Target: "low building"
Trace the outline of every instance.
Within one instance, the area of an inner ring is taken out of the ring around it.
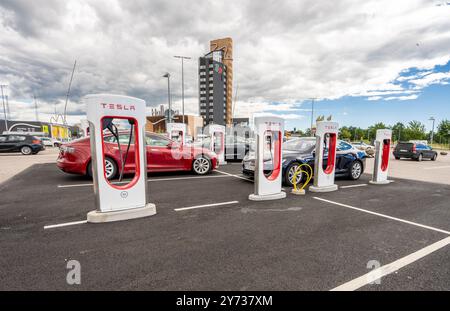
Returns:
[[[53,138],[58,140],[65,141],[72,139],[72,133],[76,131],[75,127],[67,125],[36,121],[29,121],[7,120],[7,128],[4,120],[0,120],[0,133],[17,133],[17,132]]]
[[[166,133],[166,120],[164,116],[147,116],[146,130],[152,132],[159,133],[163,134]],[[202,117],[193,115],[185,115],[185,122],[187,126],[187,131],[188,131],[187,135],[194,137],[198,134],[198,130],[203,127],[203,121]],[[182,123],[183,115],[175,115],[172,120],[176,123]]]

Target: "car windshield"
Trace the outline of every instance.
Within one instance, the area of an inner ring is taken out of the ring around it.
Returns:
[[[294,151],[303,152],[307,152],[311,150],[314,147],[316,142],[315,139],[303,139],[299,138],[301,139],[293,139],[286,141],[283,145],[283,150]]]

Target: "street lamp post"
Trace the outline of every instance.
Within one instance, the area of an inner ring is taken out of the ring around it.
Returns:
[[[312,106],[311,115],[311,126],[310,128],[312,134],[313,126],[314,110],[314,102],[315,98],[312,98],[311,108]]]
[[[168,118],[168,122],[171,123],[172,121],[172,111],[171,102],[170,85],[170,73],[167,72],[167,73],[162,76],[166,78],[167,78],[168,84],[168,101],[169,109]]]
[[[8,85],[0,85],[2,98],[4,114],[5,131],[9,131],[8,130],[7,115],[6,110],[4,94],[3,87],[5,87]]]
[[[181,59],[182,77],[182,113],[183,119],[182,123],[184,124],[185,123],[185,119],[184,102],[184,59],[191,59],[191,57],[183,56],[175,56],[173,57]]]
[[[432,117],[428,120],[432,121],[432,128],[430,140],[430,144],[433,144],[434,137],[434,133],[435,119],[436,118]]]

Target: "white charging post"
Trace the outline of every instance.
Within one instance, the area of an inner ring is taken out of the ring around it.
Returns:
[[[88,137],[89,135],[89,123],[87,119],[81,119],[80,122],[84,137]]]
[[[254,193],[249,195],[249,200],[257,201],[281,199],[286,197],[286,193],[282,191],[282,149],[284,130],[284,119],[277,117],[269,117],[259,116],[254,118],[254,122],[256,141],[255,174]],[[265,173],[264,162],[269,162],[267,170],[271,173]]]
[[[179,142],[180,145],[185,145],[186,139],[186,128],[187,130],[186,124],[180,123],[167,123],[166,130],[167,128],[167,133],[169,134],[169,138],[175,141]]]
[[[378,185],[387,184],[392,182],[388,180],[388,171],[389,165],[390,149],[392,137],[392,131],[388,129],[380,129],[376,131],[375,148],[375,159],[373,176],[370,182],[372,184]]]
[[[147,202],[147,169],[146,150],[144,141],[146,118],[145,109],[146,105],[144,100],[126,96],[103,94],[87,95],[83,100],[87,107],[87,118],[89,122],[94,187],[96,210],[88,213],[87,218],[88,222],[95,223],[107,222],[137,218],[149,216],[156,214],[156,208],[154,204]],[[127,134],[133,137],[134,158],[135,170],[134,178],[128,184],[115,184],[106,179],[104,134],[108,134],[106,128],[110,128],[113,119],[119,119],[126,122],[131,126]]]
[[[315,162],[314,177],[314,184],[308,188],[312,192],[328,192],[337,190],[338,186],[334,184],[335,178],[335,173],[336,151],[339,126],[337,122],[317,121],[316,136]],[[324,169],[324,159],[327,159],[326,163],[328,163]]]
[[[219,165],[223,165],[228,163],[225,160],[225,126],[216,124],[210,124],[206,126],[205,131],[206,135],[210,135],[210,150],[216,153],[219,161]]]

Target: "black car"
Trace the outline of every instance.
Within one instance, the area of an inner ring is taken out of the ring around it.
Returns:
[[[438,153],[428,146],[424,144],[409,142],[399,142],[395,148],[393,152],[395,159],[408,158],[413,159],[418,161],[422,161],[424,159],[430,159],[433,161],[437,160]]]
[[[0,136],[0,152],[20,152],[25,155],[36,154],[40,151],[45,149],[45,148],[42,142],[38,137],[30,135],[12,134],[4,134]]]
[[[282,162],[283,184],[293,187],[293,177],[299,165],[304,164],[309,164],[314,171],[315,149],[316,139],[312,137],[307,137],[303,138],[297,138],[286,141],[283,145],[283,157]],[[338,140],[336,158],[335,177],[347,177],[353,180],[358,180],[364,171],[367,154],[357,149],[350,144],[344,141]],[[252,150],[243,160],[243,173],[248,176],[253,176],[255,167],[255,155]],[[264,171],[270,173],[272,169],[272,164],[271,155],[264,155]],[[324,169],[327,165],[327,152],[324,156]],[[299,175],[299,180],[305,178],[305,176]]]

